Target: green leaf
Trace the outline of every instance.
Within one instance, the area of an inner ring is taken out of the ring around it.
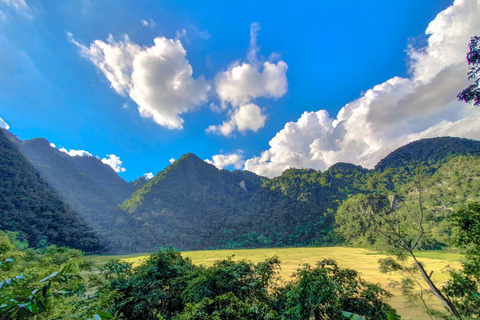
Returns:
[[[39,281],[40,283],[45,282],[45,281],[54,277],[58,275],[58,272],[55,272],[51,274],[45,278]]]
[[[349,319],[356,320],[365,320],[365,319],[358,315],[350,312],[344,311],[342,311],[342,315]]]

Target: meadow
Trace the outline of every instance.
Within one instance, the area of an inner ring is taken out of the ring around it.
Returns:
[[[391,286],[392,282],[400,280],[400,276],[383,274],[378,269],[378,260],[386,257],[384,253],[358,248],[336,247],[299,247],[295,248],[274,248],[252,249],[220,250],[194,251],[186,251],[181,254],[189,258],[196,264],[211,266],[216,261],[232,256],[236,260],[246,259],[256,263],[273,256],[278,256],[282,263],[279,275],[282,280],[287,282],[297,269],[305,264],[315,265],[317,261],[324,259],[333,259],[337,261],[340,267],[357,270],[364,279],[370,282],[377,283],[391,292],[394,296],[390,303],[404,319],[429,319],[428,315],[420,308],[410,305],[405,297],[401,293],[399,288]],[[439,251],[424,251],[417,254],[418,259],[422,262],[428,272],[433,271],[432,278],[437,285],[441,284],[448,279],[447,269],[452,268],[461,268],[462,254]],[[138,265],[147,257],[148,253],[117,256],[91,256],[97,267],[102,265],[111,259],[120,259]],[[430,294],[426,299],[430,305],[442,310],[442,304]]]

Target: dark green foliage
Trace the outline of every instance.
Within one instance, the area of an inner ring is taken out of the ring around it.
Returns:
[[[463,270],[459,271],[451,271],[451,278],[444,287],[443,290],[453,301],[458,310],[466,317],[480,317],[480,202],[473,202],[453,213],[450,219],[453,225],[458,231],[455,238],[455,243],[459,246],[467,249],[467,261],[463,263]]]
[[[37,246],[45,244],[53,244],[81,249],[87,252],[98,252],[102,249],[98,237],[76,213],[62,201],[61,197],[51,188],[19,151],[14,143],[7,139],[2,128],[0,132],[0,230],[20,231],[31,246]]]
[[[208,298],[203,299],[200,303],[193,305],[188,303],[184,312],[177,316],[173,317],[174,320],[243,320],[271,320],[280,319],[278,316],[276,311],[270,309],[269,306],[264,303],[248,303],[241,300],[231,293],[227,293],[227,294],[216,297],[212,299]]]
[[[336,233],[345,240],[347,244],[366,247],[373,246],[384,249],[391,248],[394,244],[385,235],[388,231],[389,226],[387,222],[400,228],[407,242],[414,242],[420,232],[418,227],[419,217],[417,181],[408,181],[409,179],[401,179],[406,182],[393,185],[392,189],[384,188],[382,183],[377,184],[377,189],[370,189],[377,192],[376,196],[366,192],[349,197],[338,209],[335,216],[337,226]],[[421,175],[423,216],[422,225],[424,233],[418,245],[419,249],[439,249],[451,245],[450,240],[453,231],[447,219],[453,211],[457,210],[465,203],[472,201],[480,200],[480,158],[471,156],[458,156],[445,163],[425,167],[419,174]],[[367,199],[381,206],[374,215]],[[382,175],[391,169],[382,171]],[[394,209],[385,211],[381,208]],[[436,170],[431,170],[432,166]],[[370,177],[375,177],[378,173]]]
[[[110,315],[102,310],[99,303],[91,298],[92,282],[86,282],[86,277],[79,276],[79,270],[89,270],[89,264],[85,259],[81,251],[64,247],[51,246],[39,249],[28,248],[27,243],[18,240],[18,234],[11,232],[7,233],[0,231],[0,319],[58,319],[66,317],[76,319],[85,319],[92,316],[96,319],[111,319]]]
[[[314,268],[307,266],[297,272],[294,279],[285,286],[280,286],[276,274],[281,262],[275,257],[256,264],[244,260],[235,261],[231,258],[215,262],[212,267],[193,266],[189,260],[182,258],[179,252],[172,249],[168,249],[154,253],[140,266],[132,269],[128,263],[110,262],[104,267],[103,273],[109,281],[108,286],[109,290],[116,290],[119,294],[112,302],[110,309],[120,319],[257,319],[344,319],[341,312],[347,311],[361,316],[365,319],[386,319],[391,308],[386,302],[391,296],[388,292],[375,285],[362,280],[356,271],[339,268],[333,260],[323,260]]]
[[[232,293],[242,301],[254,301],[269,302],[270,298],[268,292],[268,288],[271,287],[276,271],[280,265],[279,259],[275,257],[262,262],[255,264],[244,260],[240,261],[234,261],[230,258],[226,260],[216,261],[212,267],[206,268],[198,268],[195,272],[190,275],[191,279],[183,294],[184,301],[194,304],[200,302],[205,298],[213,298],[230,293]]]
[[[365,319],[385,319],[392,308],[385,301],[392,297],[389,293],[377,285],[369,283],[360,278],[357,272],[353,270],[339,268],[334,260],[322,260],[313,268],[308,265],[298,271],[294,276],[294,280],[285,287],[280,289],[278,295],[277,307],[283,319],[344,319],[343,312],[345,311],[359,315]]]
[[[468,74],[468,79],[473,80],[473,84],[469,85],[469,86],[457,95],[459,101],[463,101],[467,103],[473,103],[473,105],[477,107],[480,106],[480,36],[475,36],[471,38],[469,46],[470,51],[466,54],[467,62],[470,67]]]
[[[113,301],[113,305],[111,311],[118,317],[125,319],[142,319],[146,320],[157,319],[159,315],[169,320],[173,315],[182,311],[185,305],[181,297],[183,292],[187,287],[188,283],[186,276],[197,268],[193,265],[189,259],[184,259],[179,252],[171,249],[164,250],[154,253],[141,265],[135,269],[131,269],[128,264],[117,262],[110,262],[103,268],[103,272],[110,280],[109,289],[117,291],[120,295]]]

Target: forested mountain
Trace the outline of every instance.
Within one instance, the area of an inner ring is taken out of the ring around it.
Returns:
[[[81,249],[87,252],[98,252],[102,250],[99,239],[95,233],[62,199],[48,184],[33,167],[17,148],[16,144],[7,138],[7,136],[14,140],[11,134],[2,129],[0,133],[0,230],[21,231],[30,245],[53,244]]]
[[[99,158],[88,156],[71,156],[51,146],[47,139],[37,138],[30,140],[22,141],[17,139],[13,139],[30,162],[41,175],[82,218],[99,234],[111,240],[116,234],[107,235],[111,230],[115,230],[114,226],[118,218],[123,223],[127,218],[123,211],[119,209],[118,205],[128,198],[135,189],[135,183],[128,183],[120,177],[109,165],[102,163]],[[136,181],[141,185],[146,182]]]
[[[480,156],[480,141],[462,138],[448,137],[436,137],[438,138],[433,138],[417,140],[399,148],[392,152],[376,164],[375,170],[383,170],[389,168],[397,168],[416,162],[435,163],[450,156],[461,155],[471,155]]]
[[[16,139],[11,133],[4,131],[21,149],[49,184],[54,187],[76,212],[109,243],[112,252],[146,251],[159,246],[174,246],[183,249],[228,248],[274,246],[326,245],[342,241],[334,230],[336,209],[349,196],[363,192],[399,193],[409,187],[416,174],[406,159],[412,159],[422,163],[422,174],[428,177],[435,176],[440,167],[459,154],[480,154],[480,141],[446,137],[416,141],[396,150],[379,162],[373,171],[348,163],[337,163],[324,172],[308,169],[287,169],[281,176],[270,179],[258,176],[252,172],[220,170],[192,154],[184,155],[149,181],[143,177],[127,184],[108,166],[95,157],[72,157],[50,146],[48,141],[42,138],[24,141]],[[465,168],[456,175],[469,175],[472,168]],[[448,186],[454,190],[461,186]]]

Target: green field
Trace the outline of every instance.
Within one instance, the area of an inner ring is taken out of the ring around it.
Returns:
[[[335,259],[341,267],[354,269],[358,271],[365,280],[379,284],[390,291],[394,296],[390,302],[397,310],[403,319],[428,319],[428,316],[419,309],[407,305],[406,299],[401,294],[399,289],[389,287],[390,281],[400,279],[400,277],[381,274],[378,270],[378,260],[385,257],[384,254],[369,250],[356,248],[336,247],[303,247],[299,248],[277,248],[255,249],[219,250],[199,251],[187,251],[182,253],[184,257],[189,257],[194,263],[209,266],[215,261],[234,255],[234,259],[245,259],[255,262],[259,262],[275,255],[282,261],[280,276],[286,280],[301,266],[307,263],[313,265],[318,261],[327,258]],[[428,272],[433,271],[432,279],[439,285],[449,277],[445,271],[449,268],[460,268],[460,261],[463,256],[457,253],[448,253],[440,251],[432,251],[428,252],[419,252],[418,256],[420,261],[424,264]],[[93,256],[92,258],[97,265],[101,265],[113,258],[131,262],[138,264],[149,255],[147,254],[135,254],[120,256]],[[441,309],[441,305],[434,297],[429,297],[428,301],[433,305]]]

